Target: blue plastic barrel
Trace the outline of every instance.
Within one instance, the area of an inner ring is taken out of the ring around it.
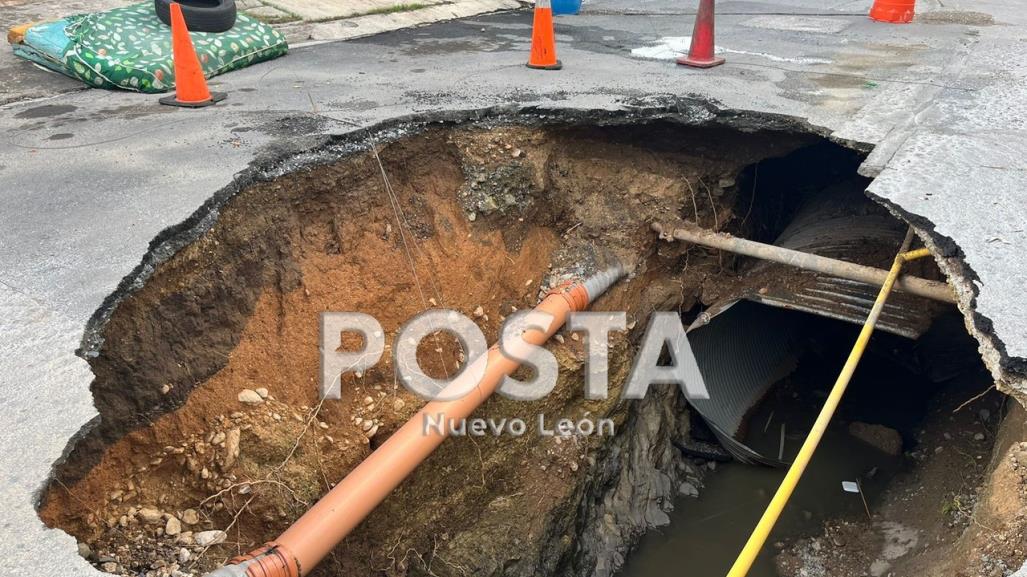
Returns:
[[[562,14],[578,14],[581,7],[581,0],[552,0],[551,3],[553,14],[557,15]]]

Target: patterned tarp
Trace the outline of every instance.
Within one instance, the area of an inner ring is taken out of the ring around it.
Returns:
[[[47,66],[95,87],[118,88],[150,93],[165,92],[175,87],[170,28],[157,17],[152,1],[102,12],[77,15],[59,21],[35,26],[26,33],[22,49],[15,49],[16,54]],[[206,77],[210,77],[283,55],[289,50],[285,38],[270,26],[240,13],[234,27],[229,31],[218,33],[191,32],[191,37]]]

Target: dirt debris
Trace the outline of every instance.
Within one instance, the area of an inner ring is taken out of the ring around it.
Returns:
[[[1019,465],[1019,455],[1027,462],[1027,415],[1019,405],[994,392],[953,413],[966,398],[966,390],[948,388],[941,393],[923,426],[915,447],[906,453],[908,469],[893,481],[879,501],[870,503],[873,520],[851,518],[828,521],[820,535],[800,540],[777,556],[777,567],[783,576],[811,576],[828,575],[840,577],[872,576],[911,577],[917,575],[951,575],[955,577],[1006,577],[1018,569],[1027,549],[1025,511],[1027,507],[1027,470]],[[1003,407],[1010,412],[1000,421],[992,415],[1001,414]]]
[[[359,155],[251,187],[227,204],[214,228],[158,269],[148,284],[121,304],[105,330],[105,346],[93,361],[102,426],[81,443],[45,497],[41,517],[79,537],[95,565],[114,573],[152,577],[196,575],[275,536],[410,417],[422,403],[397,386],[386,354],[380,365],[343,383],[342,401],[318,401],[318,314],[326,310],[357,310],[374,314],[390,337],[402,323],[428,306],[451,307],[473,318],[492,340],[507,315],[535,304],[541,292],[565,277],[589,274],[615,257],[635,265],[635,276],[605,297],[602,307],[628,311],[631,333],[613,337],[610,400],[584,401],[580,392],[584,344],[575,334],[561,335],[550,345],[561,366],[561,380],[550,397],[527,406],[496,398],[484,408],[491,415],[609,416],[624,433],[613,440],[590,437],[457,440],[446,444],[319,568],[320,574],[532,575],[562,566],[577,574],[611,575],[641,531],[664,520],[674,492],[700,478],[684,468],[671,440],[687,429],[686,412],[669,397],[655,397],[632,411],[615,400],[642,317],[654,309],[688,310],[703,298],[702,285],[732,274],[732,259],[714,252],[656,244],[647,224],[668,214],[739,233],[752,207],[739,172],[764,157],[784,155],[812,141],[796,134],[753,135],[665,126],[540,129],[525,127],[429,131],[385,146],[380,152],[393,190],[384,188],[373,155]],[[425,369],[444,374],[467,360],[444,343],[421,350]]]
[[[902,451],[903,444],[901,434],[894,429],[878,424],[872,424],[857,421],[849,424],[848,430],[851,435],[887,454],[893,456],[898,456]]]

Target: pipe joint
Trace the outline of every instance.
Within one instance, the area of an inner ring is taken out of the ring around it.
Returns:
[[[206,575],[205,577],[301,577],[300,569],[295,557],[279,544],[272,542],[249,553],[233,558],[224,566]]]
[[[584,310],[588,305],[589,301],[588,294],[583,285],[580,281],[566,281],[552,288],[546,293],[545,297],[555,296],[565,299],[571,311],[577,311]]]
[[[572,311],[580,311],[584,310],[615,283],[627,274],[625,267],[618,263],[583,280],[567,281],[554,287],[547,292],[546,296],[560,296],[564,298]]]

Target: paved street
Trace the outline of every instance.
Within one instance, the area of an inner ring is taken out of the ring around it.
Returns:
[[[742,127],[773,123],[807,127],[832,138],[873,150],[862,171],[875,178],[869,192],[916,226],[923,239],[949,257],[939,262],[955,283],[964,312],[970,312],[992,374],[1026,394],[1027,308],[1022,305],[1027,276],[1024,272],[1027,163],[1027,17],[1018,1],[946,3],[945,11],[926,2],[927,20],[898,27],[867,20],[868,1],[825,3],[803,0],[718,3],[717,43],[728,64],[704,71],[676,67],[670,58],[690,33],[695,12],[667,0],[590,2],[581,16],[556,18],[557,49],[565,70],[547,73],[526,69],[532,12],[525,10],[475,17],[352,40],[295,48],[284,58],[214,79],[216,87],[231,94],[224,104],[196,111],[159,107],[154,96],[83,89],[45,98],[68,87],[68,79],[35,83],[42,73],[16,77],[17,89],[34,98],[0,107],[0,337],[3,341],[0,466],[5,473],[2,553],[8,574],[39,577],[95,574],[65,533],[43,529],[32,502],[70,439],[95,416],[88,388],[91,375],[85,362],[74,355],[89,319],[134,282],[142,282],[155,265],[217,218],[217,206],[241,184],[335,155],[366,143],[362,128],[372,128],[384,139],[400,134],[407,123],[520,115],[663,116],[687,123],[722,122]]]
[[[319,0],[314,2],[262,0],[237,0],[239,12],[276,26],[292,46],[308,43],[361,37],[414,26],[521,7],[519,0],[428,0],[413,2],[402,0]],[[5,45],[0,55],[0,105],[26,100],[45,98],[61,93],[85,90],[85,85],[66,77],[29,64],[19,58]],[[51,21],[74,14],[100,11],[135,4],[138,0],[74,0],[67,2],[55,0],[2,0],[0,4],[0,28],[5,30],[21,24]]]

